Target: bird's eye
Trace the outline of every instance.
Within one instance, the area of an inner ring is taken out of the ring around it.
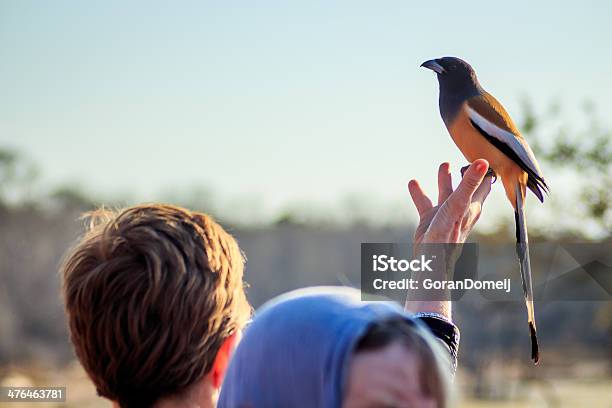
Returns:
[[[457,65],[454,64],[452,65],[448,68],[452,71],[456,70],[457,66]]]

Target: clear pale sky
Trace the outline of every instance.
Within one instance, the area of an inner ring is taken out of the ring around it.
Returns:
[[[446,55],[461,56],[474,66],[484,87],[497,96],[520,123],[520,98],[529,96],[538,111],[557,99],[571,111],[591,99],[608,126],[612,103],[611,1],[573,2],[569,5],[554,1],[473,2],[350,1],[86,2],[1,1],[0,6],[0,145],[20,149],[39,164],[46,187],[69,182],[101,194],[127,192],[144,201],[155,199],[161,191],[172,187],[207,186],[222,197],[256,197],[267,209],[278,209],[291,202],[333,203],[349,192],[368,194],[372,201],[407,200],[406,184],[410,177],[419,178],[430,192],[434,190],[437,164],[448,159],[456,169],[465,163],[445,131],[437,109],[437,83],[432,73],[418,67],[423,60]],[[501,188],[496,188],[493,202],[503,206]],[[555,190],[555,176],[548,176]]]

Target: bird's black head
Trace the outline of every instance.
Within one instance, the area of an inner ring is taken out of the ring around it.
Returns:
[[[474,70],[467,62],[455,57],[444,57],[442,58],[429,60],[424,62],[421,66],[436,72],[441,88],[453,89],[457,90],[463,88],[480,87]]]

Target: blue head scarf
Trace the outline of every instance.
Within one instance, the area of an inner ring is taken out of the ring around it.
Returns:
[[[223,384],[218,404],[219,408],[295,408],[299,407],[318,408],[336,408],[341,406],[349,359],[356,344],[373,322],[395,316],[404,316],[410,320],[397,304],[382,302],[361,302],[359,291],[347,288],[319,288],[297,290],[281,296],[262,306],[252,323],[247,329],[232,358]]]

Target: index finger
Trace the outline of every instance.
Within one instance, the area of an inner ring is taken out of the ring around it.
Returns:
[[[485,176],[483,180],[477,189],[474,193],[472,197],[472,202],[479,202],[482,206],[484,202],[488,196],[491,190],[492,186],[492,181],[493,176]]]
[[[463,178],[455,191],[451,195],[449,198],[449,204],[453,207],[465,208],[470,204],[473,195],[481,184],[488,169],[489,165],[487,161],[483,159],[478,159],[472,163],[464,174]]]

